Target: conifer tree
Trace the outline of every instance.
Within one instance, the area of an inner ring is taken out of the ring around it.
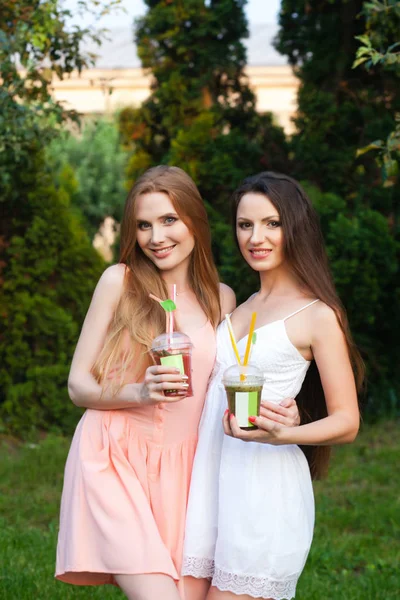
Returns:
[[[359,42],[355,37],[364,34],[366,27],[366,6],[380,1],[366,2],[360,0],[308,0],[282,0],[279,18],[280,30],[276,40],[277,49],[287,56],[300,80],[298,99],[298,112],[295,121],[297,131],[292,140],[295,175],[316,183],[321,189],[345,195],[350,205],[361,203],[377,209],[385,214],[390,214],[394,209],[399,190],[381,190],[382,175],[370,153],[357,157],[357,149],[379,139],[385,139],[395,126],[395,113],[400,110],[399,71],[395,69],[384,71],[378,67],[368,70],[354,69],[353,65]],[[392,13],[392,27],[387,29],[386,42],[388,46],[397,41],[400,24],[400,14]]]
[[[226,215],[229,195],[235,186],[245,175],[268,168],[285,171],[287,164],[286,144],[283,131],[274,124],[270,115],[261,116],[256,113],[254,95],[245,76],[246,52],[242,40],[249,35],[243,0],[178,0],[174,3],[167,0],[147,0],[148,12],[136,23],[135,37],[139,55],[144,68],[151,70],[153,79],[151,96],[140,109],[122,111],[120,124],[125,143],[133,149],[128,171],[131,182],[149,166],[161,163],[175,164],[185,169],[196,181],[204,198],[216,209]]]

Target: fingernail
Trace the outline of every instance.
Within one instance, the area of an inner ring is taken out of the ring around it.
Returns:
[[[254,416],[249,416],[248,419],[250,422],[254,423],[256,419],[256,417]]]
[[[182,379],[186,379],[187,381],[188,377],[187,375],[186,375],[182,375]]]
[[[180,373],[180,369],[176,368],[174,370],[175,373]]]
[[[232,412],[230,415],[230,419],[231,419],[235,416],[234,415]]]
[[[190,387],[189,386],[189,384],[187,383],[182,383],[182,386],[186,388]]]
[[[224,417],[225,416],[229,413],[229,409],[226,409],[224,413]]]

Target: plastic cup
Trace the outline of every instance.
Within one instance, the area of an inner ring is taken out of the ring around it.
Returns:
[[[181,374],[185,374],[188,378],[185,382],[190,386],[187,389],[187,396],[193,396],[191,360],[191,355],[193,346],[189,337],[181,332],[175,331],[174,332],[162,334],[153,340],[151,350],[151,354],[155,363],[154,364],[178,368]],[[174,389],[164,390],[164,396],[177,396],[178,390]]]
[[[256,365],[250,364],[243,366],[235,364],[224,371],[223,378],[223,382],[227,396],[229,411],[236,416],[240,428],[244,430],[250,430],[257,429],[257,426],[252,423],[248,420],[250,416],[259,416],[260,410],[261,395],[264,381],[264,374]]]

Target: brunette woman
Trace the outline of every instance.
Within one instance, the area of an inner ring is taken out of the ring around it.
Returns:
[[[257,342],[253,348],[252,359],[266,376],[262,396],[277,402],[288,396],[297,397],[302,420],[300,427],[290,428],[262,416],[249,419],[259,428],[251,432],[240,429],[234,416],[226,411],[226,396],[222,383],[222,376],[225,369],[236,362],[225,320],[217,331],[217,363],[209,388],[200,429],[191,485],[186,530],[183,574],[187,576],[187,600],[230,600],[257,598],[280,600],[294,598],[297,581],[305,564],[312,540],[314,521],[314,502],[311,479],[326,472],[330,445],[352,442],[358,433],[359,417],[356,387],[361,384],[363,372],[362,361],[352,342],[345,313],[336,293],[329,269],[317,215],[304,191],[296,181],[284,175],[267,172],[246,179],[233,196],[233,219],[236,239],[243,257],[260,276],[260,289],[232,314],[232,323],[240,354],[244,353],[251,314],[257,312]]]

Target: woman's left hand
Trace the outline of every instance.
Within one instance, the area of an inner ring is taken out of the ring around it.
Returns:
[[[225,412],[223,420],[224,431],[226,435],[247,441],[251,441],[276,445],[283,443],[282,438],[282,433],[286,428],[296,426],[300,424],[300,417],[296,402],[291,397],[278,404],[266,401],[261,401],[260,416],[254,418],[254,424],[259,428],[253,430],[247,431],[240,428],[234,415],[230,415],[228,410]]]
[[[260,412],[260,416],[264,417],[270,420],[287,427],[294,427],[300,425],[300,416],[297,404],[295,398],[286,398],[279,403],[279,404],[265,400],[261,400]]]

